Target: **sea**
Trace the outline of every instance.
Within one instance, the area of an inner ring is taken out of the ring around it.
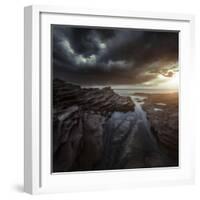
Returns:
[[[151,94],[160,94],[175,93],[179,91],[175,89],[174,90],[164,89],[115,89],[117,88],[113,89],[115,92],[121,95],[126,95],[130,96],[138,93]]]

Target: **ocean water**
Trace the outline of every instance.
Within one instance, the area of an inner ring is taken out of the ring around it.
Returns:
[[[121,95],[126,95],[130,96],[135,94],[138,93],[154,94],[162,94],[173,93],[178,92],[178,90],[174,90],[160,89],[114,89],[115,92]]]

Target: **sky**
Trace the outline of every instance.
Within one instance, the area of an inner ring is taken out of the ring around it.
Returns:
[[[178,87],[178,32],[168,32],[130,29],[89,27],[81,27],[62,25],[52,25],[52,55],[53,77],[65,80],[74,83],[86,86],[110,86],[118,88],[145,88],[174,89]]]

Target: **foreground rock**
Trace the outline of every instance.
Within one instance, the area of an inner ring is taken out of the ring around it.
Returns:
[[[177,94],[169,95],[146,95],[142,98],[143,94],[132,98],[118,95],[109,87],[101,89],[95,88],[82,88],[77,85],[70,84],[60,80],[54,80],[53,87],[53,172],[68,172],[73,171],[96,170],[121,169],[156,167],[178,166],[178,98]],[[144,98],[146,99],[143,105]]]
[[[147,112],[147,116],[150,122],[151,127],[153,132],[163,148],[165,149],[167,153],[171,155],[174,159],[174,161],[178,163],[178,94],[176,93],[173,93],[169,94],[156,94],[148,95],[146,100],[143,106],[144,110]]]
[[[118,111],[123,112],[134,111],[134,104],[129,97],[122,97],[117,94],[109,87],[101,89],[93,88],[88,89],[75,85],[70,84],[60,80],[54,80],[53,85],[53,171],[58,172],[82,170],[87,170],[98,169],[102,162],[103,154],[105,151],[105,141],[104,126],[109,119],[113,112]]]
[[[53,105],[57,112],[63,112],[63,110],[71,106],[75,105],[79,106],[82,110],[87,110],[101,113],[102,114],[107,115],[109,111],[110,112],[117,111],[126,112],[134,109],[134,104],[131,99],[132,98],[128,97],[121,96],[115,93],[110,87],[106,87],[102,89],[94,88],[81,88],[80,86],[67,83],[63,81],[55,79],[53,83]]]

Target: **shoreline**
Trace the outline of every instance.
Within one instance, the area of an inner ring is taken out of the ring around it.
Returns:
[[[166,118],[166,115],[161,115],[161,110],[154,111],[154,104],[161,109],[164,105],[165,109],[169,106],[160,100],[167,99],[162,97],[171,95],[169,94],[156,94],[138,93],[122,95],[118,93],[110,87],[105,87],[101,89],[97,88],[83,88],[79,85],[75,85],[59,80],[54,80],[53,90],[53,168],[53,172],[82,171],[117,169],[143,168],[160,167],[177,166],[177,162],[178,158],[173,156],[175,151],[171,155],[168,147],[163,149],[163,141],[166,142],[158,131],[162,130],[155,121],[159,112],[159,120],[162,121],[162,118]],[[171,108],[167,115],[171,116],[176,111]],[[156,147],[157,143],[154,143],[151,137],[155,137],[160,146]],[[146,98],[136,98],[136,103],[132,97],[132,96],[148,97]],[[151,124],[147,131],[147,123]],[[156,95],[158,102],[155,102]],[[175,141],[171,140],[172,144]],[[148,136],[150,134],[153,136]]]

